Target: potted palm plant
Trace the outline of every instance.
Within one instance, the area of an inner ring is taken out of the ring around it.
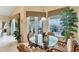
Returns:
[[[14,34],[16,38],[15,38],[19,44],[21,41],[21,36],[18,31],[15,31]]]
[[[15,30],[14,34],[16,38],[15,38],[19,44],[21,42],[21,38],[20,29],[20,22],[18,21],[19,22],[15,22],[16,32]]]
[[[69,48],[70,51],[70,46],[68,46],[72,43],[70,43],[72,38],[74,38],[74,33],[78,32],[77,31],[78,26],[77,25],[78,20],[77,15],[77,14],[74,10],[73,8],[69,8],[65,10],[62,11],[64,12],[61,12],[61,23],[63,27],[64,35],[63,33],[64,38],[65,36],[66,42],[70,42],[66,44],[69,44],[67,45]]]

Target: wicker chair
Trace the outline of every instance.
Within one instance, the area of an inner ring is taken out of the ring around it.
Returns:
[[[71,46],[71,52],[75,52],[79,51],[78,44],[77,46],[77,41],[75,40],[73,40]]]
[[[19,44],[17,47],[17,48],[19,51],[20,52],[31,52],[31,49],[29,48],[27,48],[29,47],[23,44]]]

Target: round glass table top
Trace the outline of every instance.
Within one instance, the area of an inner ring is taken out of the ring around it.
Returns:
[[[49,36],[48,39],[48,47],[52,47],[56,45],[58,41],[58,38],[54,36]],[[36,35],[38,36],[38,45],[43,46],[44,46],[43,39],[42,35],[40,34]],[[35,39],[36,41],[35,36],[32,36],[32,38],[31,36],[29,40],[33,43],[37,43],[35,41]]]

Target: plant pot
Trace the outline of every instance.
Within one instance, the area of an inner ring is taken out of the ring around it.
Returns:
[[[70,52],[71,52],[71,39],[68,39],[67,42],[67,51]]]
[[[19,40],[16,39],[18,43],[21,43],[23,41]]]
[[[21,43],[20,39],[18,42],[19,43]]]

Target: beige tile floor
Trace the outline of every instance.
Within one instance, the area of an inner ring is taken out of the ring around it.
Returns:
[[[16,49],[17,44],[16,40],[15,42],[10,43],[5,46],[0,48],[0,52],[18,52],[17,47]]]

